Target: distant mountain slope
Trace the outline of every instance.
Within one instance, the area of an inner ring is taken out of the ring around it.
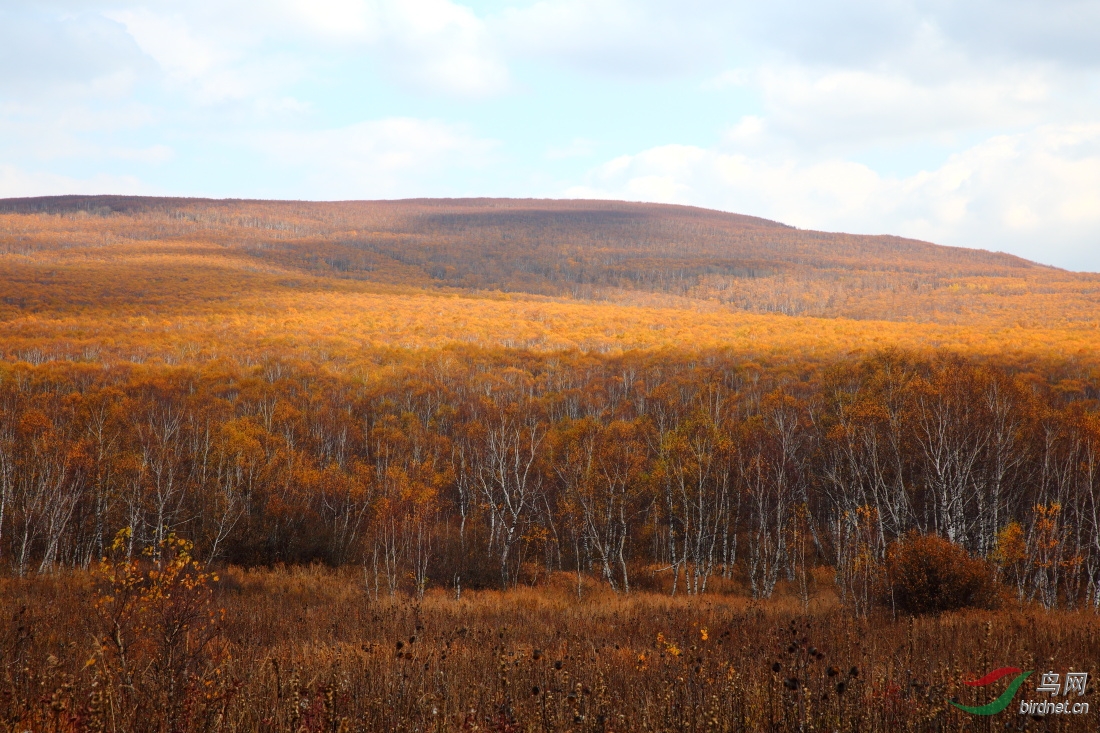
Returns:
[[[0,200],[0,251],[27,252],[155,242],[161,248],[170,243],[184,251],[198,243],[220,245],[226,256],[245,257],[263,265],[318,276],[418,287],[512,292],[643,305],[682,306],[700,303],[749,312],[926,322],[1011,324],[1037,321],[1050,325],[1096,321],[1100,303],[1100,278],[1048,268],[1007,254],[943,246],[891,236],[868,236],[805,231],[763,219],[684,206],[616,202],[503,199],[436,199],[365,202],[283,202],[100,196],[69,196]]]

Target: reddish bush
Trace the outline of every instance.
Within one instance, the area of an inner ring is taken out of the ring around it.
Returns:
[[[887,551],[886,596],[883,600],[902,612],[913,614],[935,613],[969,607],[990,608],[997,606],[1000,594],[992,566],[984,560],[971,557],[963,547],[937,535],[924,535],[914,532],[891,544]]]

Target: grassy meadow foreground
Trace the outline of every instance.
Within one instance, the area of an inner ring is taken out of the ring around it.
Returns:
[[[949,704],[985,705],[1009,684],[964,685],[1001,666],[1031,671],[1016,699],[1035,700],[1042,673],[1096,672],[1100,594],[1100,275],[1066,272],[1009,256],[902,239],[803,231],[765,220],[683,207],[584,201],[471,200],[311,203],[93,197],[0,200],[0,731],[387,730],[713,730],[836,731],[1097,730],[1095,681],[1069,701],[1089,703],[1089,715],[969,715]]]
[[[826,591],[805,610],[795,595],[782,594],[762,605],[737,592],[687,598],[649,592],[620,596],[588,583],[578,600],[571,577],[554,578],[538,588],[492,591],[373,598],[358,575],[316,568],[223,572],[202,603],[149,598],[128,617],[95,592],[97,579],[85,573],[4,582],[0,589],[4,675],[0,685],[0,721],[10,730],[433,731],[874,731],[1095,730],[1092,716],[1020,717],[1014,708],[994,718],[976,718],[949,705],[949,699],[980,705],[989,696],[962,684],[1000,666],[1093,670],[1100,651],[1100,620],[1092,615],[1031,611],[1000,613],[977,611],[897,621],[856,619]],[[186,617],[192,625],[186,642],[172,637],[172,624]],[[1096,708],[1100,701],[1091,682],[1087,693],[1075,699]]]

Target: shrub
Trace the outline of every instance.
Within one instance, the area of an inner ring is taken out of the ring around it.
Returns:
[[[162,715],[167,731],[202,730],[224,701],[224,688],[215,685],[221,674],[218,664],[225,655],[219,639],[221,620],[212,603],[217,575],[205,572],[191,554],[193,544],[170,533],[154,547],[146,548],[137,559],[126,558],[125,548],[131,537],[128,528],[118,532],[108,554],[93,571],[95,654],[87,663],[106,699],[115,701],[136,720],[145,715]]]
[[[913,533],[892,543],[887,550],[885,604],[892,604],[897,610],[912,614],[929,614],[970,607],[992,608],[998,605],[1000,594],[993,567],[985,560],[972,558],[963,547],[937,535]]]

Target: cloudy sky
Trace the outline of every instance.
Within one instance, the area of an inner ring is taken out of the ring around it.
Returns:
[[[1006,251],[1066,268],[1100,271],[1100,0],[769,0],[76,0],[4,0],[0,5],[0,197],[72,193],[127,193],[270,198],[333,199],[439,196],[588,197],[685,203],[771,218],[804,228],[907,235],[941,243]]]

